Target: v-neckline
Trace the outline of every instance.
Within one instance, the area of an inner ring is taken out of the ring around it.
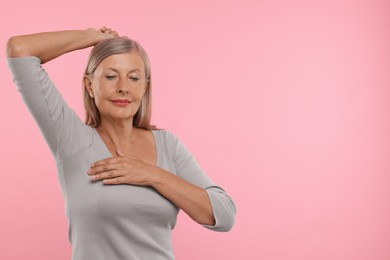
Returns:
[[[155,130],[151,130],[153,136],[155,149],[156,156],[156,160],[155,161],[154,166],[160,167],[160,144],[158,138],[157,133]],[[106,153],[108,157],[116,157],[111,152],[101,136],[100,135],[96,128],[92,128],[98,140],[104,148]]]

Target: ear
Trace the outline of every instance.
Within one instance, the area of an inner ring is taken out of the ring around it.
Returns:
[[[147,78],[146,81],[146,88],[145,89],[149,88],[151,82],[150,78]]]
[[[91,98],[95,98],[94,97],[92,86],[92,83],[90,79],[87,75],[85,75],[83,80],[84,86],[85,87],[87,92]]]

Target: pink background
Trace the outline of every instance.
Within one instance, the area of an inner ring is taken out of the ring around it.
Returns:
[[[37,1],[9,1],[1,6],[0,67],[1,126],[0,231],[0,259],[70,259],[71,249],[68,240],[63,200],[52,157],[40,133],[16,91],[5,63],[5,42],[11,35],[66,29],[81,29],[106,25],[140,41],[148,52],[152,61],[154,89],[154,123],[176,133],[189,148],[212,179],[226,189],[236,202],[238,211],[236,225],[230,233],[215,233],[198,226],[184,214],[180,214],[173,241],[177,259],[194,260],[204,259],[327,260],[390,260],[390,83],[390,1],[244,1],[240,0],[196,1],[54,1]],[[70,105],[83,117],[80,80],[89,49],[63,56],[45,66]]]

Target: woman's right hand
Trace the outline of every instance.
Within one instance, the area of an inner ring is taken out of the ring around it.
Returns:
[[[82,30],[74,30],[50,32],[46,32],[27,35],[14,36],[9,39],[7,45],[7,56],[10,57],[34,56],[39,58],[42,64],[47,62],[65,53],[93,46],[104,39],[118,37],[118,33],[116,31],[106,27],[102,27],[98,29],[90,28]]]
[[[119,37],[117,31],[110,29],[112,28],[108,28],[104,26],[98,29],[92,28],[88,28],[86,31],[97,36],[100,40],[99,39],[96,43],[102,40],[110,38]]]

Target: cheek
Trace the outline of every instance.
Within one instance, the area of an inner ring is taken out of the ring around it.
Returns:
[[[146,89],[141,87],[140,88],[133,92],[133,97],[137,100],[141,101],[146,91]]]
[[[100,109],[102,107],[108,105],[106,104],[108,100],[108,99],[110,96],[111,95],[107,89],[100,88],[96,88],[94,92],[94,99],[96,106]]]
[[[106,97],[112,95],[114,91],[115,93],[115,88],[112,86],[105,84],[97,84],[95,87],[95,92],[98,96],[102,97]]]
[[[102,104],[115,94],[115,91],[111,90],[113,89],[106,86],[106,87],[99,86],[95,88],[94,93],[94,97],[96,105],[101,104]]]
[[[105,110],[105,107],[107,107],[105,103],[103,102],[101,98],[95,96],[94,101],[96,106],[99,111],[100,112]]]

